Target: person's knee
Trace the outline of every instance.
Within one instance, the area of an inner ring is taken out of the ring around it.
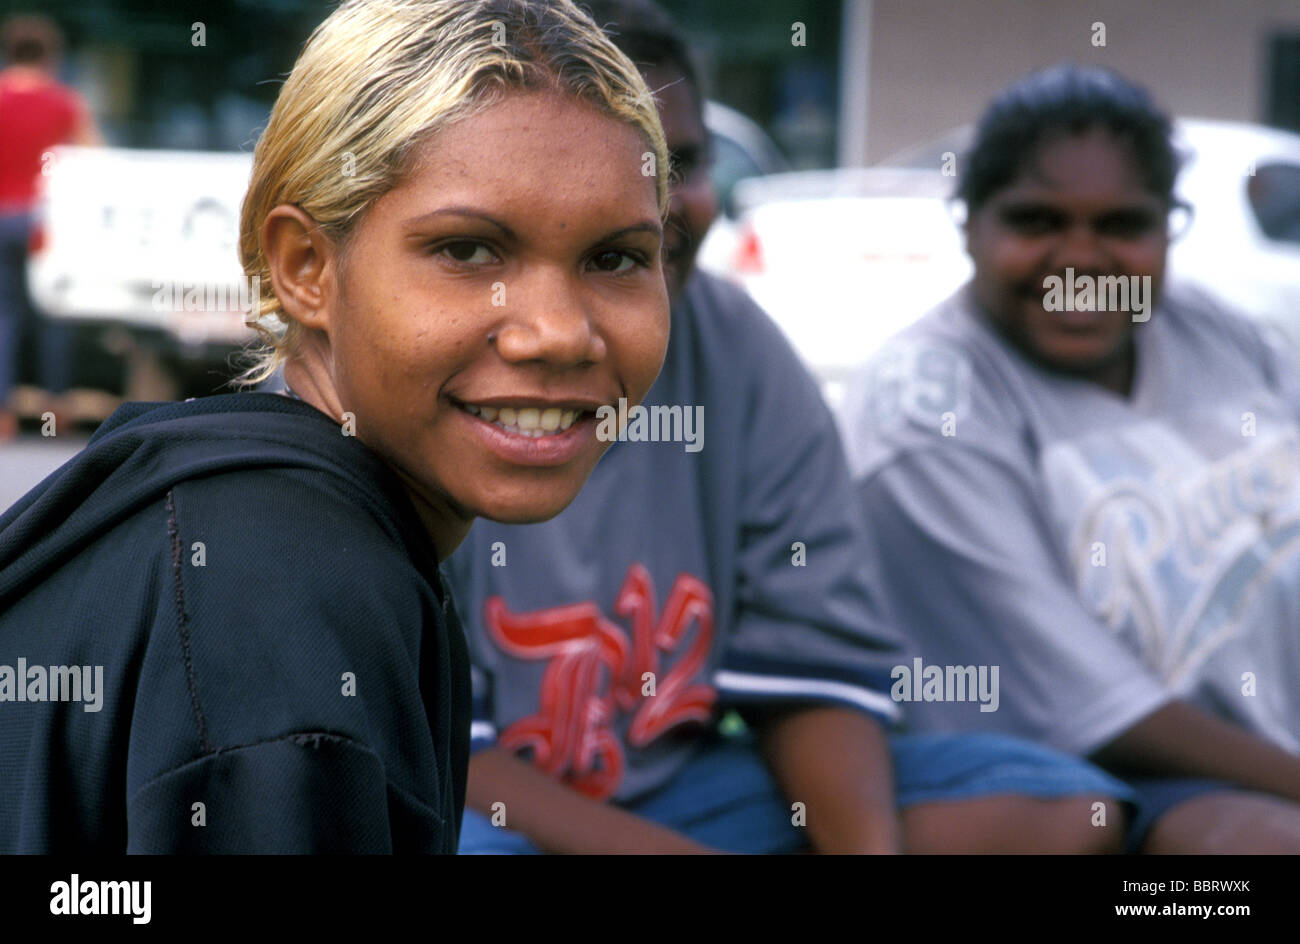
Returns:
[[[1123,804],[1114,797],[1091,795],[1064,798],[1047,802],[1042,814],[1045,838],[1057,847],[1040,851],[1068,854],[1121,854],[1124,850],[1126,819]]]
[[[986,797],[972,800],[918,805],[903,811],[904,847],[910,852],[1081,854],[1110,854],[1123,852],[1125,821],[1123,805],[1117,799],[1099,794],[1043,799],[1016,794]]]
[[[1300,854],[1300,805],[1282,798],[1244,791],[1222,791],[1195,797],[1175,806],[1157,820],[1144,839],[1141,851],[1147,854]]]

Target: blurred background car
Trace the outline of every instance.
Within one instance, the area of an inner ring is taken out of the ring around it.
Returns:
[[[710,174],[718,196],[719,212],[697,254],[697,263],[710,272],[726,272],[732,257],[737,236],[737,216],[736,189],[742,182],[765,176],[790,172],[790,164],[776,144],[758,124],[735,109],[714,101],[706,101],[704,110],[705,124],[710,138],[711,152]]]
[[[733,198],[739,217],[731,242],[731,256],[712,270],[737,282],[776,320],[806,364],[820,380],[828,400],[837,402],[845,376],[884,341],[954,290],[970,273],[946,199],[953,181],[933,171],[881,168],[795,173],[740,182]],[[719,261],[712,254],[703,264]]]

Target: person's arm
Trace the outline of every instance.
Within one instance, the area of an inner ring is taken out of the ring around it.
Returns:
[[[1033,509],[1033,484],[1014,475],[1008,467],[956,446],[936,448],[899,460],[859,490],[873,530],[890,549],[884,579],[893,612],[916,630],[930,664],[981,662],[999,665],[1001,694],[997,711],[967,716],[991,729],[1033,738],[1090,756],[1098,764],[1130,773],[1219,779],[1291,798],[1300,796],[1300,760],[1249,732],[1169,695],[1155,677],[1086,608],[1054,562],[1055,553]],[[953,713],[958,707],[925,704],[918,708]]]
[[[970,666],[987,668],[990,698],[977,706],[972,698],[910,701],[906,709],[920,730],[980,730],[1029,738],[1081,756],[1093,751],[1174,698],[1140,656],[1108,629],[1083,602],[1059,553],[1032,472],[1013,461],[963,443],[960,436],[907,452],[858,483],[858,497],[869,532],[881,549],[873,585],[891,622],[913,636],[911,655],[927,667]]]
[[[372,854],[393,852],[386,777],[383,763],[370,747],[344,736],[322,732],[292,734],[259,743],[213,751],[156,776],[132,792],[127,801],[127,854],[306,854],[329,853]],[[425,850],[443,847],[442,836],[403,836]]]
[[[68,94],[70,103],[74,113],[71,131],[65,143],[77,146],[90,147],[102,146],[104,142],[90,105],[82,95],[64,86],[60,86]]]
[[[605,802],[594,800],[553,779],[530,763],[499,747],[487,747],[476,752],[470,759],[467,799],[467,806],[488,816],[504,811],[504,827],[524,834],[542,851],[561,854],[695,854],[715,851],[671,830]],[[503,802],[504,810],[492,806]]]
[[[397,543],[336,460],[337,474],[284,461],[273,473],[244,469],[178,481],[170,488],[149,520],[160,538],[150,555],[156,601],[124,745],[129,852],[312,853],[454,852],[456,827],[448,797],[459,798],[461,737],[442,748],[439,734],[464,716],[468,694],[443,669],[463,670],[463,657],[443,648],[441,637],[459,632],[454,622],[440,626],[405,545]],[[196,562],[189,554],[192,547],[204,547],[207,558]]]
[[[884,731],[901,713],[888,694],[891,667],[901,660],[901,638],[879,619],[864,576],[878,550],[864,533],[854,510],[854,495],[837,428],[814,382],[770,320],[755,311],[736,359],[753,367],[747,383],[748,425],[740,439],[741,483],[739,488],[740,534],[736,571],[736,612],[715,679],[722,701],[735,706],[758,734],[765,760],[784,797],[788,817],[803,813],[806,840],[814,852],[893,852],[899,849],[900,835],[889,750]]]
[[[603,854],[703,853],[716,851],[696,844],[684,836],[606,802],[595,800],[560,782],[525,759],[497,745],[492,707],[496,682],[491,651],[480,645],[479,633],[470,632],[470,648],[476,659],[471,671],[473,706],[472,740],[466,791],[466,806],[490,818],[504,812],[503,827],[523,835],[544,852],[560,854]],[[459,594],[468,599],[477,599],[473,582],[463,570],[463,560],[454,557],[445,567]]]
[[[1300,758],[1235,725],[1217,718],[1190,704],[1176,701],[1165,705],[1130,727],[1091,756],[1094,761],[1105,766],[1146,775],[1219,779],[1300,802]]]
[[[104,142],[89,104],[82,95],[70,87],[56,81],[52,74],[41,77],[40,84],[56,90],[59,98],[58,107],[62,113],[56,144],[79,146],[102,146]]]
[[[895,806],[890,755],[884,731],[874,719],[861,712],[833,706],[816,706],[773,713],[759,722],[760,741],[766,759],[790,804],[801,803],[812,851],[820,853],[896,853],[901,851],[901,830]]]

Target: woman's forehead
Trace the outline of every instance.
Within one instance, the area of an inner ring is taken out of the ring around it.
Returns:
[[[638,127],[613,117],[577,97],[548,91],[517,91],[442,126],[418,145],[413,172],[428,164],[466,176],[476,171],[514,176],[533,172],[530,166],[509,163],[517,154],[541,161],[543,166],[566,161],[577,161],[576,166],[584,166],[588,156],[597,161],[623,160],[635,168],[640,166],[640,154],[648,148]]]
[[[528,218],[532,214],[564,212],[581,216],[609,214],[622,206],[619,218],[635,211],[658,218],[658,205],[652,153],[638,127],[612,117],[575,97],[545,92],[518,92],[441,128],[419,144],[408,175],[379,202],[391,205],[404,218],[436,210],[439,205],[474,206],[489,214]]]
[[[1124,140],[1101,127],[1075,132],[1064,132],[1039,141],[1022,161],[1018,172],[1003,191],[1048,191],[1072,193],[1103,192],[1145,193],[1144,177],[1133,150]]]

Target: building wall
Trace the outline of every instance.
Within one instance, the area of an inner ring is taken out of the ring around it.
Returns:
[[[871,28],[866,154],[871,163],[975,119],[993,94],[1027,71],[1064,61],[1110,66],[1147,86],[1172,114],[1260,122],[1266,115],[1267,43],[1274,31],[1300,32],[1300,3],[1295,0],[869,0]],[[1094,21],[1106,24],[1106,47],[1092,46]],[[852,79],[853,62],[847,62],[842,77]]]

